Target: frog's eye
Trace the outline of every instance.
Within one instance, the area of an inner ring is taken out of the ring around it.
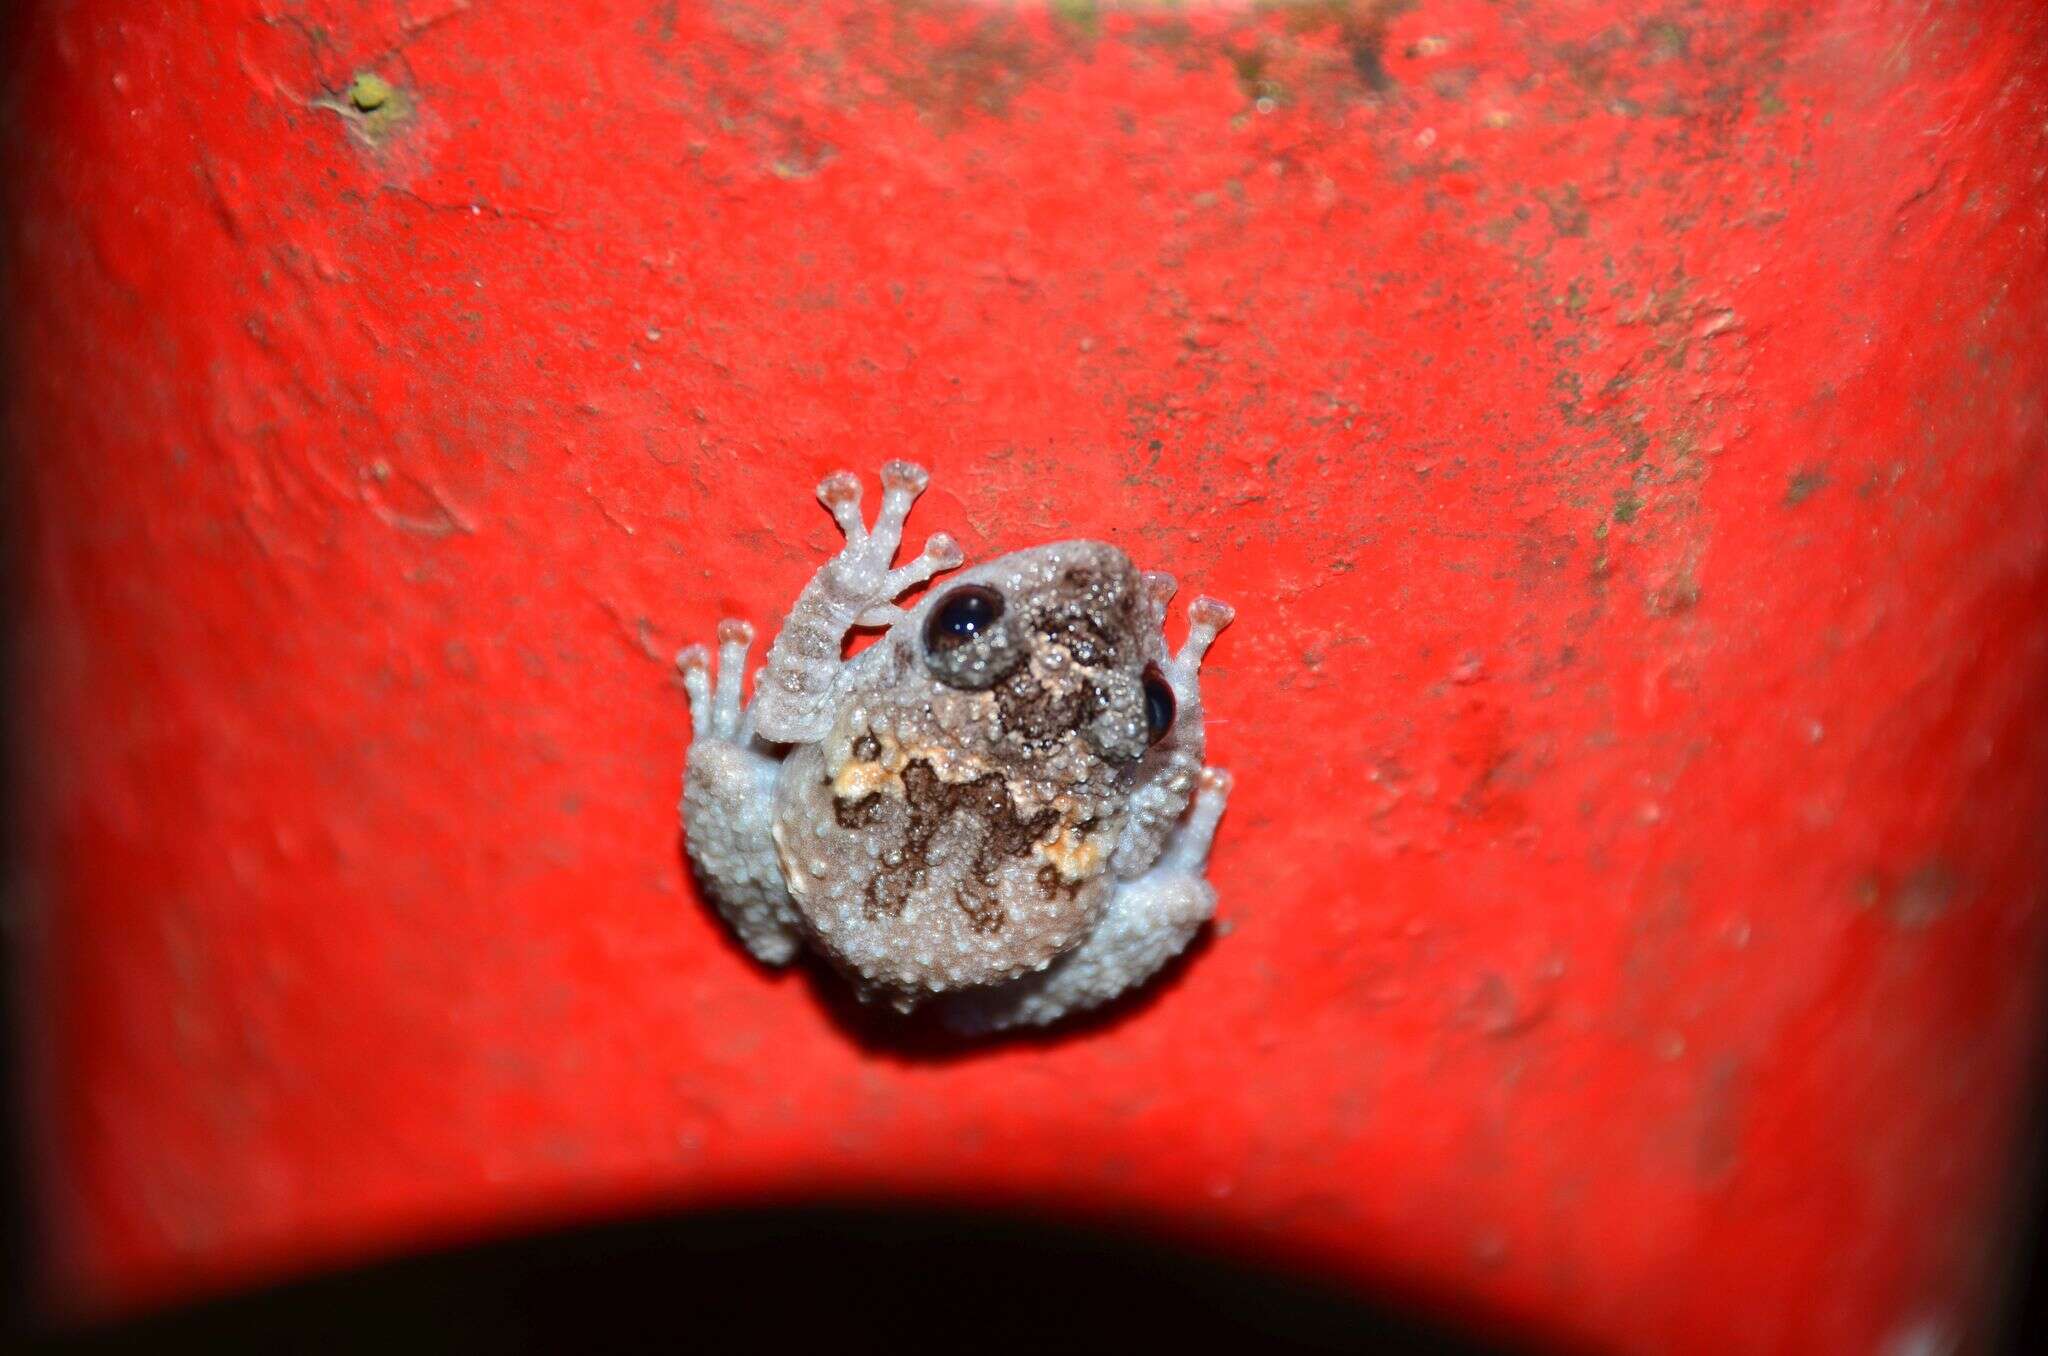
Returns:
[[[1177,710],[1176,698],[1171,687],[1155,663],[1147,666],[1142,679],[1147,730],[1150,740],[1156,744],[1171,729]]]
[[[944,654],[966,644],[985,632],[1001,618],[1004,610],[1003,598],[994,589],[969,583],[952,589],[937,602],[926,623],[924,637],[926,652],[935,656]]]
[[[1005,619],[1005,602],[1000,592],[979,584],[960,584],[935,598],[925,618],[923,633],[925,666],[932,676],[949,687],[967,691],[984,691],[1006,676],[1024,658],[1025,648],[1012,633],[1016,622]]]

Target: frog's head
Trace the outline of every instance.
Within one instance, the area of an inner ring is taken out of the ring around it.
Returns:
[[[1164,670],[1161,601],[1121,550],[1104,542],[1078,540],[1059,542],[1003,556],[964,572],[932,591],[903,624],[913,641],[942,720],[987,749],[991,760],[1013,768],[1058,761],[1116,775],[1135,766],[1173,727],[1178,701]]]

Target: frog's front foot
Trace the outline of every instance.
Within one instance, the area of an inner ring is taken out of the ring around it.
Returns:
[[[919,556],[904,566],[892,568],[910,507],[930,482],[927,470],[901,460],[886,462],[879,472],[884,498],[872,529],[864,526],[860,512],[862,493],[858,476],[846,471],[835,472],[819,484],[818,494],[847,540],[823,572],[844,604],[859,607],[856,625],[888,625],[902,615],[892,601],[913,587],[962,564],[962,552],[949,535],[940,532],[928,538]]]
[[[872,528],[863,522],[860,510],[862,493],[858,476],[841,470],[824,478],[816,493],[844,534],[845,544],[805,587],[771,646],[753,712],[761,736],[784,743],[816,740],[829,727],[836,684],[844,665],[843,653],[847,634],[856,625],[889,625],[903,616],[893,601],[911,588],[963,563],[960,548],[943,532],[930,537],[917,557],[900,567],[894,564],[910,508],[930,480],[925,469],[905,461],[890,461],[881,468],[882,502]]]

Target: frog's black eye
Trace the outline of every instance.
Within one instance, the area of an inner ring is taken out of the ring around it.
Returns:
[[[1171,729],[1176,714],[1177,704],[1172,688],[1156,665],[1148,665],[1142,679],[1148,737],[1155,743]]]
[[[927,651],[932,654],[943,654],[972,640],[995,624],[1003,614],[1004,606],[1002,596],[991,588],[970,584],[957,587],[938,600],[925,625],[924,638]]]

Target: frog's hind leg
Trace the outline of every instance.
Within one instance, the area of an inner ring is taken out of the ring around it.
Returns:
[[[968,1035],[1050,1023],[1071,1013],[1098,1006],[1147,981],[1187,946],[1214,911],[1215,891],[1203,874],[1231,783],[1228,772],[1208,767],[1201,772],[1191,808],[1174,830],[1155,864],[1137,878],[1119,882],[1101,921],[1081,945],[1054,961],[1045,971],[984,991],[962,994],[941,1008],[945,1024]]]
[[[751,716],[742,700],[743,678],[754,631],[744,621],[728,620],[719,623],[716,670],[703,645],[687,647],[677,658],[692,712],[693,730],[681,809],[687,850],[704,893],[754,957],[767,964],[783,965],[794,957],[801,939],[797,912],[785,886],[772,834],[774,786],[780,761],[753,734]]]

